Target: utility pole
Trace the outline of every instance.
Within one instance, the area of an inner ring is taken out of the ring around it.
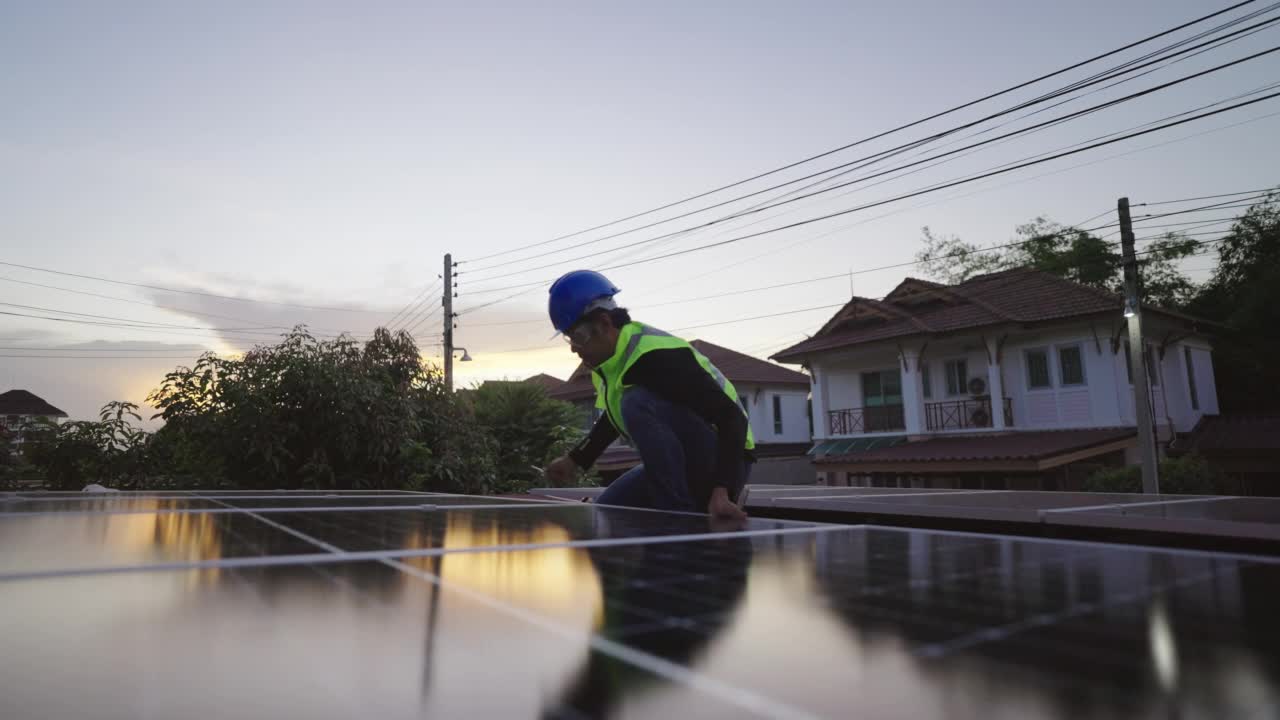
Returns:
[[[443,280],[443,334],[442,341],[443,347],[444,379],[446,391],[452,392],[453,386],[453,325],[454,315],[452,309],[453,287],[453,279],[451,254],[446,253],[444,257]]]
[[[1131,222],[1129,201],[1127,197],[1118,199],[1118,210],[1121,234],[1125,296],[1124,315],[1127,320],[1129,343],[1129,361],[1133,387],[1135,413],[1137,426],[1143,493],[1159,494],[1158,468],[1146,360],[1146,349],[1143,336],[1140,297],[1140,281],[1134,247],[1135,240]]]

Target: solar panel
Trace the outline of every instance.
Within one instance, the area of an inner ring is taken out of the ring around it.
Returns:
[[[1266,557],[866,526],[838,526],[755,519],[742,528],[724,527],[703,516],[571,504],[503,503],[494,498],[455,496],[425,508],[371,509],[340,493],[344,505],[275,505],[259,510],[223,505],[218,511],[143,509],[159,499],[134,495],[114,501],[131,509],[15,514],[0,504],[0,626],[7,661],[0,664],[0,717],[311,717],[739,718],[744,717],[982,718],[1266,718],[1280,708],[1279,620],[1272,606],[1280,585],[1280,563]],[[203,492],[169,500],[208,500]]]

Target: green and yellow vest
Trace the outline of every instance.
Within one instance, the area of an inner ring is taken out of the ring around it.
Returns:
[[[631,322],[621,328],[614,354],[591,373],[596,393],[596,407],[605,412],[616,429],[625,437],[630,439],[622,415],[622,397],[630,386],[623,383],[623,378],[634,363],[647,352],[662,349],[685,348],[691,352],[703,368],[741,411],[737,392],[732,383],[704,356],[689,343],[668,333],[637,322]],[[748,421],[745,448],[749,450],[755,447],[753,434]]]

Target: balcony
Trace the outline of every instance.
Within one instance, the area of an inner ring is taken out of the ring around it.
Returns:
[[[925,403],[925,425],[927,431],[935,431],[992,428],[991,398],[972,398],[961,400],[931,403]],[[1004,397],[1003,407],[1005,427],[1013,427],[1011,399]]]
[[[905,432],[905,419],[903,405],[890,405],[890,406],[850,408],[828,411],[828,430],[831,435],[849,435],[880,432]]]

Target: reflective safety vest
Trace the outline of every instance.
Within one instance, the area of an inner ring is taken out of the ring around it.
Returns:
[[[687,341],[655,328],[636,322],[631,322],[621,328],[614,355],[592,371],[592,379],[596,394],[596,407],[606,413],[614,427],[625,437],[630,439],[622,414],[622,399],[629,386],[623,383],[623,379],[627,372],[640,357],[651,350],[682,348],[688,349],[702,366],[744,415],[734,386],[712,363]],[[749,450],[755,447],[754,439],[748,419],[745,448]]]

